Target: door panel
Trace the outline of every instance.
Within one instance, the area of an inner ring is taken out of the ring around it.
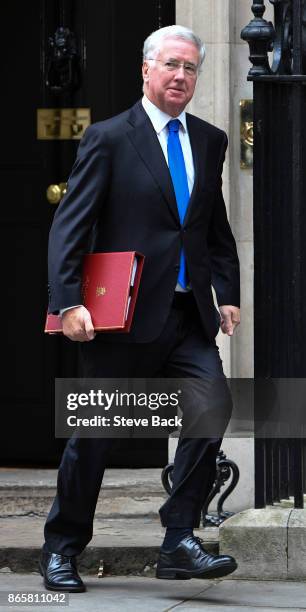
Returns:
[[[43,332],[47,301],[47,244],[49,230],[56,207],[47,201],[46,190],[49,185],[66,181],[75,158],[78,141],[38,140],[36,136],[37,108],[90,108],[92,121],[105,119],[131,106],[142,94],[141,68],[143,39],[155,28],[175,22],[174,0],[125,2],[112,0],[102,2],[34,0],[28,3],[8,4],[2,6],[3,23],[15,25],[12,45],[11,29],[7,28],[7,38],[1,36],[2,66],[2,143],[0,159],[0,173],[3,195],[0,213],[0,253],[2,264],[2,297],[0,302],[3,356],[1,394],[3,421],[0,456],[2,464],[25,464],[56,465],[59,460],[65,441],[54,439],[53,395],[54,377],[76,376],[78,372],[77,346],[64,338],[46,337]],[[79,87],[55,94],[46,84],[51,65],[49,40],[60,25],[75,33]],[[165,440],[127,441],[111,460],[112,465],[149,467],[164,464],[167,459],[167,444]]]

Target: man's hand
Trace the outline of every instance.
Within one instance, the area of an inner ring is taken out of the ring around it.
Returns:
[[[65,336],[74,341],[84,342],[92,340],[95,336],[95,334],[90,314],[88,310],[83,306],[77,306],[79,307],[72,308],[64,312],[62,316],[62,322],[63,332]]]
[[[240,310],[238,307],[230,305],[221,305],[219,309],[221,316],[221,329],[223,333],[232,336],[236,327],[240,324]]]

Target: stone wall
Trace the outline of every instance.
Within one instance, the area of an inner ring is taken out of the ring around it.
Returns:
[[[241,264],[242,310],[242,321],[236,336],[231,340],[220,333],[218,339],[226,374],[235,377],[253,377],[253,239],[252,216],[252,170],[240,170],[240,114],[239,101],[243,98],[252,98],[252,84],[247,82],[246,78],[249,68],[248,47],[240,38],[240,32],[243,26],[247,24],[252,16],[251,3],[246,0],[176,0],[176,22],[191,28],[204,40],[207,53],[194,98],[189,106],[189,111],[225,130],[229,138],[229,147],[224,172],[223,190],[230,220],[237,243]]]
[[[229,138],[229,146],[223,176],[223,191],[230,221],[237,243],[241,266],[241,324],[233,338],[229,339],[220,332],[217,339],[226,375],[238,378],[248,378],[253,376],[253,219],[252,170],[241,170],[240,165],[240,100],[253,97],[252,84],[247,81],[247,74],[250,66],[248,58],[248,46],[240,38],[241,29],[252,19],[251,4],[248,0],[176,0],[176,22],[191,28],[201,37],[205,44],[207,53],[197,87],[196,93],[187,110],[225,130]],[[232,427],[230,423],[228,430],[229,437],[225,438],[222,447],[226,454],[237,463],[240,469],[240,480],[236,489],[225,504],[225,509],[236,512],[254,505],[254,446],[252,437],[248,437],[248,432],[239,432],[244,438],[231,438]]]

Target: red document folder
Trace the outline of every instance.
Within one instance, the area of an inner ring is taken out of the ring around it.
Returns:
[[[145,258],[141,253],[134,252],[95,253],[85,255],[83,266],[83,282],[82,286],[83,304],[90,312],[95,331],[114,331],[129,332],[131,327],[143,266]],[[61,316],[48,313],[44,332],[49,333],[62,333]]]

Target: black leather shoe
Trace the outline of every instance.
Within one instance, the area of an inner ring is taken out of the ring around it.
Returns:
[[[189,535],[182,539],[176,548],[172,551],[164,551],[161,549],[157,565],[156,577],[162,579],[183,579],[198,578],[207,579],[216,578],[228,575],[237,569],[237,564],[234,558],[230,556],[221,555],[219,556],[208,553],[201,545],[202,539]]]
[[[76,560],[75,557],[64,556],[59,554],[50,553],[43,551],[39,563],[40,572],[44,579],[44,584],[46,588],[50,590],[70,592],[85,592],[85,586],[77,572]]]

